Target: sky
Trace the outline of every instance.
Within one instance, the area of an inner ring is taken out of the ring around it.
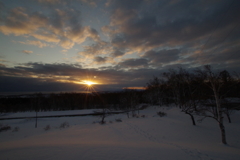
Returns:
[[[240,71],[240,0],[235,0],[0,0],[0,92],[20,92],[67,91],[81,91],[86,89],[86,83],[91,80],[94,90],[100,91],[117,90],[125,88],[143,88],[149,80],[172,68],[182,67],[186,69],[192,69],[206,65],[210,65],[217,70]]]

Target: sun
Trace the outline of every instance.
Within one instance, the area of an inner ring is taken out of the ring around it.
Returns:
[[[86,82],[86,85],[90,86],[95,83],[91,82],[87,81],[89,82]]]
[[[81,84],[83,84],[85,86],[84,89],[86,91],[91,92],[95,91],[95,85],[99,84],[98,83],[93,81],[87,80],[83,80]]]
[[[76,81],[73,83],[80,84],[82,89],[84,90],[82,91],[86,91],[90,93],[91,92],[95,91],[98,85],[102,83],[98,83],[100,82],[95,80],[89,79],[84,79],[86,80],[82,80]]]
[[[83,85],[84,84],[90,87],[91,86],[95,84],[98,84],[92,81],[83,81]]]

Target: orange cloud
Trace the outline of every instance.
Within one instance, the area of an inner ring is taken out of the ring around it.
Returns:
[[[137,90],[145,90],[147,88],[145,87],[124,87],[123,89]]]
[[[49,45],[40,41],[29,41],[29,40],[25,42],[19,41],[18,42],[22,44],[30,45],[39,46],[37,47],[42,48],[48,46],[49,46]]]
[[[27,54],[32,54],[33,52],[34,51],[24,50],[21,52]]]
[[[44,15],[44,13],[30,13],[25,9],[21,7],[16,8],[12,9],[0,26],[0,32],[6,35],[14,34],[16,36],[31,36],[37,39],[36,41],[23,42],[25,44],[29,44],[38,46],[41,48],[47,45],[42,42],[42,44],[39,40],[47,42],[54,43],[55,45],[59,45],[65,49],[69,49],[73,47],[75,43],[80,44],[84,42],[89,37],[94,41],[99,42],[100,38],[96,30],[88,26],[83,26],[76,20],[80,17],[75,10],[68,10],[64,11],[57,9],[53,10],[53,15]],[[40,0],[39,2],[57,3],[59,1],[49,0]]]

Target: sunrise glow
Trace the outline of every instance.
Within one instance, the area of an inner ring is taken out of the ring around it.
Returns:
[[[86,84],[87,86],[91,86],[98,83],[91,81],[83,81],[83,84]]]

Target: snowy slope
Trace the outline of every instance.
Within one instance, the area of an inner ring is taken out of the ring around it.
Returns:
[[[225,122],[228,145],[222,145],[220,139],[220,132],[217,123],[211,119],[206,119],[201,123],[197,123],[197,126],[192,126],[190,119],[187,115],[183,113],[177,108],[159,108],[151,107],[139,112],[141,115],[145,115],[145,118],[127,118],[126,114],[113,115],[106,118],[107,123],[103,125],[96,123],[100,118],[92,116],[78,117],[48,118],[39,119],[38,124],[38,128],[34,128],[35,123],[35,119],[15,120],[10,120],[0,121],[0,123],[10,125],[12,128],[19,127],[19,132],[6,131],[0,133],[0,159],[7,159],[11,160],[18,159],[33,159],[37,160],[48,159],[60,159],[58,160],[71,159],[101,160],[110,159],[118,160],[122,159],[133,160],[154,160],[158,159],[169,160],[203,159],[210,160],[240,160],[240,112],[233,113],[233,124]],[[160,110],[166,112],[168,116],[162,117],[157,116],[156,112]],[[64,122],[68,122],[71,126],[63,129],[59,126]],[[50,124],[50,130],[46,131],[43,129]],[[121,118],[123,122],[116,122],[115,118]],[[20,117],[30,113],[18,113]],[[66,111],[70,113],[75,111]]]

